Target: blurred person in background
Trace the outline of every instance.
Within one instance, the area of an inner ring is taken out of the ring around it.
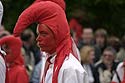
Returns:
[[[99,61],[101,57],[103,50],[106,48],[107,44],[107,31],[104,29],[100,29],[102,28],[98,29],[95,31],[94,39],[95,37],[95,43],[94,48],[95,46],[95,57],[94,61],[95,63]]]
[[[116,50],[117,54],[119,51],[121,46],[121,42],[119,38],[115,36],[110,36],[109,38],[108,36],[107,42],[107,46],[111,46],[112,47]]]
[[[97,83],[98,79],[96,78],[97,74],[97,70],[96,72],[94,65],[94,61],[95,55],[94,48],[90,46],[83,46],[85,47],[81,48],[80,52],[81,58],[81,63],[83,67],[84,67],[88,74],[89,79],[89,83]]]
[[[95,63],[100,59],[101,51],[99,47],[95,46],[94,36],[93,29],[90,27],[86,28],[83,29],[82,39],[78,42],[78,46],[79,50],[83,47],[87,45],[92,46],[94,47],[95,53],[94,63]]]
[[[9,34],[11,33],[6,30],[2,31],[0,33],[0,38],[5,37],[3,36],[11,35]]]
[[[28,29],[26,29],[21,35],[21,40],[23,41],[23,45],[22,52],[24,56],[25,61],[25,65],[29,74],[30,77],[31,75],[31,74],[36,63],[37,64],[40,60],[40,55],[41,57],[40,51],[37,47],[35,43],[35,35],[32,30]]]
[[[111,47],[108,47],[104,49],[102,56],[102,61],[98,64],[94,65],[96,66],[97,73],[98,71],[98,76],[97,76],[99,80],[99,83],[110,83],[114,73],[118,64],[118,62],[115,62],[116,53],[115,49]]]
[[[84,28],[83,31],[82,38],[78,43],[78,47],[80,50],[83,46],[88,45],[94,45],[94,38],[93,29],[89,27],[88,28]]]
[[[120,50],[117,54],[116,60],[121,61],[119,62],[123,62],[125,59],[125,36],[124,34],[121,40],[121,46]]]
[[[46,53],[41,51],[41,60],[37,63],[39,64],[36,64],[33,71],[31,76],[30,83],[40,83],[42,79],[42,78],[41,74],[42,76],[41,72],[42,73],[44,69],[45,63],[47,56],[46,58]]]
[[[15,37],[11,35],[7,36],[6,36],[0,39],[0,47],[1,45],[6,54],[5,59],[7,65],[7,69],[6,73],[7,71],[6,77],[8,78],[7,80],[8,82],[6,83],[28,83],[29,81],[29,79],[24,65],[24,61],[21,51],[22,43],[20,39]]]
[[[106,30],[101,28],[99,30],[98,28],[95,32],[95,45],[99,47],[101,50],[101,54],[103,51],[107,46],[107,39],[108,35]]]

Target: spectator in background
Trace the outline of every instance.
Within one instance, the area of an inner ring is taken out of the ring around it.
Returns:
[[[88,45],[94,45],[94,36],[92,28],[84,28],[83,31],[82,38],[78,43],[78,47],[80,50],[83,46]]]
[[[123,62],[125,59],[125,35],[124,35],[121,40],[121,48],[119,52],[117,54],[116,60],[119,60],[117,61]]]
[[[97,29],[95,32],[94,39],[95,37],[95,46],[94,44],[95,50],[95,57],[94,61],[95,63],[99,61],[101,57],[103,50],[106,48],[107,44],[107,33],[105,29]]]
[[[97,70],[99,75],[97,76],[99,80],[99,83],[110,83],[113,75],[115,71],[118,64],[118,62],[115,62],[116,53],[115,49],[111,47],[107,47],[106,49],[105,47],[102,57],[102,62],[101,62],[98,64],[96,64],[96,70]]]
[[[87,45],[95,47],[94,48],[95,52],[95,56],[94,63],[95,63],[99,60],[101,55],[101,51],[99,47],[95,46],[94,36],[93,31],[93,29],[91,28],[84,28],[83,30],[82,39],[78,42],[78,46],[79,50],[83,47]]]
[[[46,58],[46,53],[45,52],[41,52],[41,56],[42,54],[40,62],[37,63],[39,64],[36,64],[32,73],[31,80],[30,78],[30,83],[40,83],[42,79],[42,73],[44,69],[45,63],[47,56]]]
[[[5,57],[7,65],[7,72],[6,77],[10,78],[6,80],[9,81],[6,83],[10,82],[8,83],[28,83],[28,76],[26,72],[26,70],[24,66],[24,62],[23,57],[21,51],[22,43],[20,39],[15,37],[11,35],[12,36],[6,36],[0,39],[0,44],[5,52],[6,52],[6,56]]]
[[[95,45],[99,47],[101,50],[101,54],[103,51],[107,46],[107,39],[108,35],[106,30],[101,28],[99,30],[98,28],[95,32]]]
[[[10,35],[10,32],[9,32],[5,30],[4,30],[0,32],[0,38],[2,38],[4,36]]]
[[[40,60],[40,50],[36,48],[35,43],[35,36],[33,32],[31,31],[33,30],[28,29],[26,30],[21,34],[21,38],[23,42],[23,45],[22,52],[24,56],[25,61],[25,65],[29,74],[30,77],[32,72],[32,71],[35,65],[36,62],[37,64]]]
[[[94,60],[95,56],[94,53],[95,55],[94,48],[90,46],[83,46],[85,47],[81,48],[80,52],[81,58],[81,63],[83,67],[84,67],[88,74],[89,79],[89,83],[97,83],[98,79],[96,78],[97,74],[97,70],[96,72],[94,65],[92,64],[94,64]]]
[[[111,37],[108,37],[107,41],[107,45],[113,47],[116,51],[118,53],[120,49],[121,45],[120,39],[118,37],[114,36],[109,36]]]

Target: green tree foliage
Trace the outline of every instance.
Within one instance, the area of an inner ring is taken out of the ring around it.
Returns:
[[[33,1],[34,0],[1,0],[3,4],[4,8],[3,25],[4,23],[5,28],[11,32],[12,32],[16,22],[21,12],[30,5]]]
[[[121,37],[124,33],[125,35],[125,0],[68,0],[66,1],[67,3],[67,15],[68,17],[72,15],[71,14],[73,10],[79,8],[84,10],[84,8],[88,11],[84,11],[88,13],[88,15],[90,23],[94,29],[94,27],[97,28],[101,28],[99,27],[106,28],[107,30],[110,34],[111,35],[115,35]],[[84,27],[84,24],[83,25]]]
[[[74,10],[79,9],[80,9],[87,13],[87,16],[84,17],[87,17],[89,21],[91,26],[94,28],[98,28],[103,27],[101,28],[106,28],[111,35],[123,36],[121,35],[125,34],[125,0],[66,0],[67,7],[66,12],[68,20],[72,17]],[[13,29],[18,18],[18,17],[22,11],[30,5],[34,0],[1,0],[4,5],[4,15],[3,22],[6,28],[12,32]],[[85,22],[84,24],[85,21],[82,22],[83,26],[84,26]],[[77,13],[79,12],[74,12]]]

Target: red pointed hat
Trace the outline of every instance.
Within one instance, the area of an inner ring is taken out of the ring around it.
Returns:
[[[15,37],[11,35],[7,36],[6,36],[0,39],[0,44],[1,46],[5,44],[6,45],[11,49],[13,55],[10,57],[11,56],[6,56],[8,59],[7,63],[8,62],[12,61],[19,64],[23,64],[23,62],[22,57],[20,57],[21,55],[21,51],[22,43],[20,39],[20,38]],[[18,58],[20,58],[20,60],[16,61],[17,60],[14,60]],[[11,54],[6,54],[9,55]],[[11,60],[10,61],[10,59],[11,59]],[[19,61],[20,61],[20,62],[19,63]]]
[[[12,51],[13,49],[13,51],[16,56],[20,55],[20,52],[17,51],[20,51],[22,46],[22,43],[20,39],[21,38],[17,38],[11,35],[12,36],[8,35],[10,36],[6,36],[0,39],[0,45],[3,45],[4,44],[8,46],[8,48],[9,46]],[[18,49],[20,50],[17,50]]]
[[[69,52],[70,54],[72,50],[71,49],[71,44],[70,31],[67,20],[66,19],[65,13],[63,9],[58,5],[50,1],[44,1],[46,2],[41,1],[41,2],[34,4],[33,4],[25,10],[23,11],[18,20],[14,29],[14,32],[13,32],[15,36],[19,36],[24,30],[25,29],[31,24],[35,22],[38,22],[40,24],[44,24],[48,26],[54,34],[56,42],[56,48],[57,46],[56,51],[57,55],[55,59],[53,75],[52,79],[52,83],[58,83],[58,74],[61,67],[65,58],[65,57],[69,55]]]
[[[57,4],[61,7],[62,7],[64,11],[66,7],[65,1],[63,0],[35,0],[35,4],[36,2],[45,1],[51,1]]]

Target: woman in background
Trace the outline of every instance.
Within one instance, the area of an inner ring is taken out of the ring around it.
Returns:
[[[93,54],[95,54],[94,49],[93,47],[89,46],[83,46],[85,47],[81,48],[80,52],[81,58],[81,63],[83,67],[84,67],[88,74],[89,78],[89,83],[97,83],[96,80],[97,82],[96,78],[96,74],[97,75],[96,71],[93,65],[94,61],[94,59],[95,55]]]

